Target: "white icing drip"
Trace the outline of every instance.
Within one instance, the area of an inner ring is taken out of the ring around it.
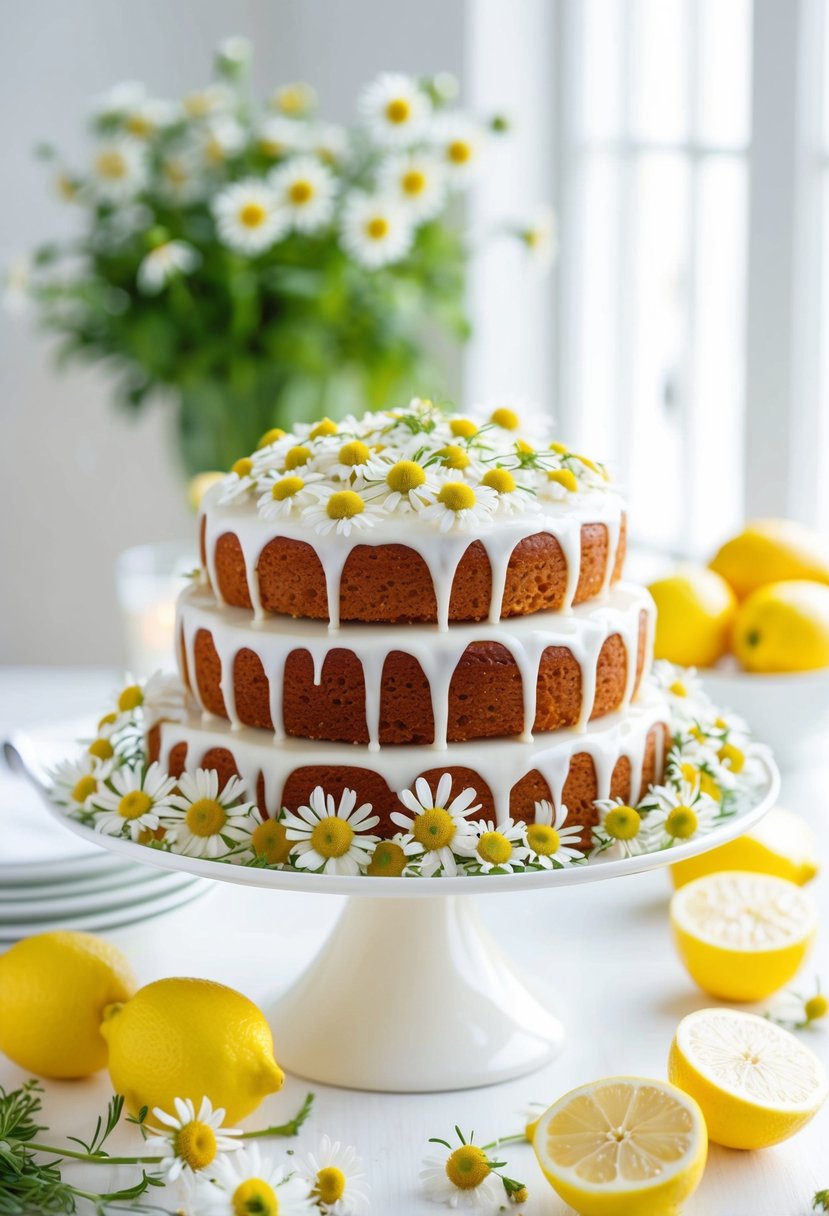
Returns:
[[[608,548],[602,588],[602,593],[606,595],[610,588],[618,552],[621,533],[621,511],[618,516],[605,521],[605,526],[607,530]]]

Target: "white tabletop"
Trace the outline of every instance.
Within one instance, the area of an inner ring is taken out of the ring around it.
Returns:
[[[563,1054],[540,1073],[487,1089],[435,1095],[379,1095],[312,1086],[294,1077],[247,1122],[251,1128],[282,1120],[295,1111],[309,1087],[318,1095],[312,1117],[298,1141],[273,1142],[274,1151],[311,1144],[323,1131],[357,1146],[372,1184],[373,1213],[425,1216],[440,1210],[419,1194],[418,1173],[429,1135],[449,1137],[455,1123],[486,1140],[521,1129],[523,1108],[530,1102],[549,1103],[574,1086],[615,1072],[665,1077],[666,1055],[676,1023],[685,1013],[712,1003],[690,981],[673,950],[666,918],[670,884],[664,872],[555,891],[482,898],[482,916],[503,947],[546,985],[550,1002],[569,1030]],[[141,983],[170,975],[205,976],[238,988],[266,1008],[295,978],[335,921],[341,902],[336,896],[301,895],[218,884],[210,896],[156,920],[107,935],[128,954]],[[753,1155],[712,1147],[703,1184],[685,1209],[687,1216],[807,1216],[814,1190],[829,1186],[829,1107],[791,1142]],[[19,727],[99,709],[116,682],[113,673],[68,669],[0,669],[0,728]],[[89,1129],[111,1093],[106,1073],[86,1082],[46,1083],[44,1110],[53,1141]],[[818,767],[784,775],[783,804],[801,813],[825,834],[829,810],[829,769]],[[567,1210],[543,1180],[528,1144],[505,1149],[510,1174],[527,1182],[531,1197],[521,1210],[528,1216],[562,1216]],[[822,877],[812,885],[824,928],[817,949],[796,986],[810,990],[817,973],[829,984],[829,879]],[[98,1191],[135,1179],[129,1170],[90,1166],[66,1175]],[[29,796],[14,779],[0,773],[0,815],[10,799]],[[829,1032],[817,1029],[804,1037],[829,1067]],[[0,1056],[0,1085],[15,1087],[26,1075]],[[126,1151],[137,1141],[125,1127],[111,1143]],[[279,1025],[274,1026],[275,1048],[279,1059]]]

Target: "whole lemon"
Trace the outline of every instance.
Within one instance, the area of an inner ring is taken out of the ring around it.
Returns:
[[[104,1009],[113,1002],[129,1000],[137,985],[127,960],[114,946],[94,936],[80,932],[62,931],[39,934],[18,942],[0,958],[0,1050],[22,1068],[42,1077],[69,1079],[89,1076],[107,1066],[107,1046],[100,1029]]]
[[[724,544],[711,561],[710,567],[727,581],[741,600],[759,587],[782,580],[803,579],[829,584],[829,539],[800,523],[784,519],[765,519],[749,523],[741,533]]]
[[[803,580],[790,580],[771,584],[753,592],[740,607],[734,623],[733,646],[736,656],[747,670],[758,673],[773,673],[805,671],[829,666],[829,587]]]
[[[171,977],[146,985],[130,1000],[107,1009],[101,1030],[109,1046],[109,1072],[115,1091],[124,1095],[128,1109],[135,1114],[144,1106],[173,1112],[174,1098],[191,1099],[197,1106],[206,1095],[215,1107],[225,1107],[227,1124],[235,1124],[256,1109],[267,1095],[280,1090],[285,1077],[274,1059],[272,1033],[258,1006],[237,991],[213,981]]]
[[[703,567],[687,566],[651,584],[649,588],[657,607],[657,618],[655,640],[655,657],[686,666],[708,667],[713,665],[727,650],[736,606],[735,596],[728,584],[718,575]]]

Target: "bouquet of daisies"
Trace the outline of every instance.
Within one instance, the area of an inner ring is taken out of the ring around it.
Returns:
[[[84,170],[68,170],[51,147],[41,151],[55,166],[59,193],[81,213],[75,238],[37,250],[24,288],[46,327],[63,338],[63,353],[104,361],[114,371],[122,399],[137,409],[152,393],[166,392],[177,407],[181,452],[188,472],[227,467],[271,426],[383,404],[418,387],[440,397],[443,385],[427,354],[426,329],[441,329],[459,341],[468,335],[464,290],[470,243],[459,198],[486,164],[490,143],[507,128],[502,119],[478,119],[454,106],[455,81],[444,75],[421,79],[385,73],[363,90],[355,125],[349,129],[320,119],[311,87],[297,83],[278,88],[265,106],[254,104],[249,91],[249,46],[234,38],[219,49],[213,83],[175,103],[154,99],[138,84],[121,84],[98,103],[91,119],[93,146]],[[551,216],[545,212],[507,229],[539,266],[550,262],[555,242]]]

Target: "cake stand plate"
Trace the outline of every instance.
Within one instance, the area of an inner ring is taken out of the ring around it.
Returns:
[[[31,747],[17,749],[27,760],[20,762],[59,824],[87,840],[146,864],[237,884],[300,892],[347,895],[344,909],[328,940],[297,982],[267,1012],[274,1029],[280,1063],[290,1072],[317,1082],[358,1089],[410,1093],[472,1088],[511,1079],[542,1067],[559,1051],[565,1033],[559,1020],[531,990],[480,922],[472,896],[580,885],[655,869],[707,851],[747,831],[776,803],[780,779],[773,763],[764,759],[765,779],[754,801],[701,839],[660,852],[562,869],[521,874],[432,878],[341,877],[235,866],[153,850],[128,840],[105,836],[70,819],[50,802],[41,774],[31,762]]]

